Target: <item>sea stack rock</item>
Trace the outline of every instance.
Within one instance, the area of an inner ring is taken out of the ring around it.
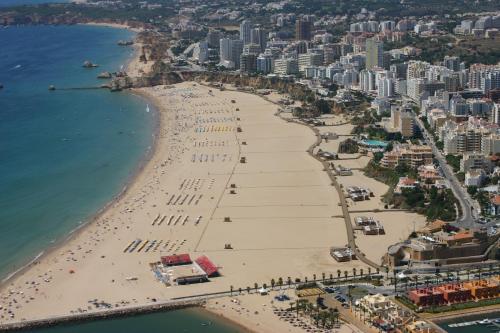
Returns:
[[[98,67],[98,65],[91,62],[87,60],[85,61],[84,62],[82,66],[85,68],[93,68]]]
[[[101,73],[96,77],[99,79],[110,79],[112,78],[112,74],[109,72],[105,71]]]
[[[126,46],[133,45],[133,41],[127,40],[129,41],[123,40],[119,40],[117,44],[120,46]]]

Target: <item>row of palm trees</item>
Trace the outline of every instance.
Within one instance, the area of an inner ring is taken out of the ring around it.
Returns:
[[[442,279],[444,274],[446,275],[446,282],[453,282],[453,278],[457,284],[460,280],[460,275],[467,274],[467,281],[470,281],[470,277],[473,273],[478,275],[480,280],[481,279],[485,270],[480,265],[477,269],[473,269],[469,268],[464,270],[456,269],[458,270],[447,271],[446,273],[439,273],[438,269],[434,275],[434,276],[427,275],[423,277],[416,275],[410,278],[406,278],[402,281],[404,284],[406,291],[408,288],[408,284],[411,279],[414,283],[414,287],[418,287],[419,283],[419,280],[424,282],[425,286],[427,287],[431,284],[439,284],[445,281]],[[491,275],[492,271],[498,269],[499,267],[498,265],[490,264],[488,266],[488,275]],[[394,276],[393,280],[395,288],[395,292],[397,290],[398,279],[394,270]]]
[[[349,277],[361,279],[366,278],[370,278],[372,274],[372,268],[368,266],[367,271],[367,276],[363,268],[360,268],[358,272],[357,268],[352,268],[352,275],[349,275],[350,272],[347,270],[342,271],[338,268],[336,277],[331,273],[327,276],[326,272],[321,274],[321,279],[318,279],[317,275],[313,273],[312,280],[309,280],[307,276],[305,277],[303,281],[299,278],[292,279],[291,277],[287,277],[286,282],[281,276],[277,280],[273,278],[270,281],[270,286],[273,291],[277,287],[281,288],[282,286],[287,285],[289,289],[292,284],[306,284],[310,282],[315,282],[319,281],[323,282],[336,280],[339,281],[343,278],[348,282]],[[259,284],[254,282],[254,289],[256,293],[259,288]],[[261,288],[267,289],[268,287],[267,283],[263,283]],[[250,293],[252,289],[249,285],[246,288],[247,293]],[[235,290],[232,285],[230,288],[231,295]],[[380,271],[377,267],[376,272],[377,276],[380,272]],[[241,295],[243,289],[239,288],[238,290]]]

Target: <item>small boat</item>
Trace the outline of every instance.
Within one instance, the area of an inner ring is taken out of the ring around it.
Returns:
[[[50,85],[48,88],[49,91],[53,91],[56,90],[55,86],[54,85]]]
[[[146,107],[146,112],[150,112],[150,109],[148,103]]]
[[[483,325],[491,324],[491,320],[487,318],[482,320],[481,320],[476,323]]]

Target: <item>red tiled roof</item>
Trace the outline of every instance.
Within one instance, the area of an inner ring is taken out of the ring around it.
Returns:
[[[492,198],[491,199],[491,203],[495,205],[500,205],[500,195],[496,195]]]
[[[208,277],[210,277],[218,275],[218,269],[216,265],[206,256],[201,256],[195,260],[198,265],[204,270]]]
[[[191,264],[192,262],[191,258],[190,258],[189,254],[178,254],[180,255],[175,255],[165,256],[161,257],[161,260],[164,265],[171,266],[180,265]]]

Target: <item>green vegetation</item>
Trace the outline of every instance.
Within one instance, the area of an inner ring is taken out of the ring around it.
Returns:
[[[396,207],[413,210],[420,214],[425,215],[429,221],[440,219],[446,221],[452,221],[456,219],[455,202],[456,200],[451,190],[438,191],[434,186],[429,190],[425,190],[421,188],[409,189],[403,189],[401,194],[393,194],[391,203]]]
[[[373,160],[368,163],[368,164],[364,171],[364,174],[369,177],[377,180],[386,184],[392,188],[388,191],[392,192],[394,187],[398,182],[400,177],[408,176],[408,177],[416,179],[417,175],[416,170],[410,168],[404,165],[398,165],[395,169],[385,168],[381,166]]]
[[[428,220],[440,219],[446,221],[453,221],[456,217],[455,205],[456,199],[451,190],[438,191],[434,186],[429,189],[422,188],[408,189],[403,189],[402,194],[395,194],[394,189],[400,178],[406,176],[415,179],[418,177],[416,170],[404,165],[398,165],[394,170],[392,169],[381,167],[374,158],[370,162],[365,169],[365,175],[387,184],[389,188],[388,192],[384,195],[384,201],[388,204],[390,204],[397,208],[413,210],[420,214],[425,215]]]
[[[489,216],[490,214],[489,208],[490,202],[488,192],[482,191],[476,191],[474,194],[470,193],[473,199],[475,199],[479,204],[481,208],[482,215]],[[467,190],[469,191],[470,186]]]
[[[182,40],[178,40],[180,41],[175,45],[171,47],[171,49],[174,55],[178,56],[187,49],[191,42],[189,40],[183,39]]]
[[[446,156],[447,165],[448,163],[452,168],[455,173],[457,173],[460,169],[460,161],[462,158],[462,156],[457,156],[449,154]]]
[[[409,45],[421,49],[422,53],[415,58],[432,63],[440,62],[446,56],[457,56],[468,65],[473,63],[496,64],[500,55],[500,36],[493,39],[481,39],[470,37],[460,39],[451,35],[434,37],[422,37],[414,35],[405,35],[401,41],[383,44],[388,49],[400,48]],[[447,26],[443,28],[447,31]]]

